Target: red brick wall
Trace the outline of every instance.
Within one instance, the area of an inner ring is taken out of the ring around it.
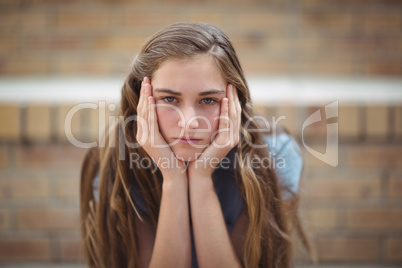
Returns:
[[[0,2],[0,75],[39,74],[121,74],[126,69],[133,55],[147,37],[165,25],[179,21],[203,21],[218,25],[229,35],[238,51],[246,73],[347,75],[370,76],[387,76],[400,77],[402,73],[401,61],[402,53],[401,41],[402,3],[397,0],[369,0],[331,1],[325,0],[275,1],[191,1],[190,3],[181,1],[94,1],[5,0]]]

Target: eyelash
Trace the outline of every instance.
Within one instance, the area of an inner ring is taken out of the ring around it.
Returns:
[[[169,97],[164,97],[161,99],[168,103],[173,103],[175,100],[177,103],[177,99],[174,97],[173,97],[167,96]],[[205,98],[200,101],[204,101],[206,100],[210,101],[210,103],[206,103],[204,102],[205,105],[215,105],[213,104],[218,103],[218,101],[212,98]],[[167,99],[173,99],[172,101],[168,101]]]

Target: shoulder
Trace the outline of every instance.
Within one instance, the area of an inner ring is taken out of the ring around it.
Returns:
[[[290,135],[286,133],[278,133],[280,134],[276,134],[264,136],[264,140],[265,142],[268,146],[271,153],[278,154],[282,154],[285,152],[282,152],[282,151],[295,153],[301,157],[300,149],[297,143],[294,138]]]
[[[271,163],[276,173],[280,184],[284,187],[291,191],[284,191],[283,195],[284,199],[289,199],[291,196],[291,192],[295,193],[297,192],[303,167],[303,159],[301,153],[300,148],[294,138],[290,135],[286,133],[279,133],[281,134],[265,136],[264,139],[268,147],[269,155],[271,159]]]

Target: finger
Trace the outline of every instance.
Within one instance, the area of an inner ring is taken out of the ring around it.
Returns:
[[[233,127],[233,140],[236,145],[239,141],[240,132],[241,118],[241,107],[240,102],[238,96],[238,90],[232,84],[233,96],[233,106],[234,114],[232,118],[234,126]]]
[[[144,78],[145,82],[144,87],[143,101],[142,114],[147,122],[149,122],[149,103],[148,99],[149,95],[149,88],[150,86]]]
[[[229,93],[231,97],[229,100],[230,106],[229,105],[230,125],[230,134],[229,132],[230,145],[233,146],[237,144],[238,136],[238,128],[239,126],[238,121],[239,115],[237,111],[236,105],[237,99],[236,90],[233,85],[230,84],[229,88],[230,88]]]
[[[235,98],[236,100],[235,91],[233,85],[229,84],[228,86],[228,90],[229,108],[229,114],[230,120],[233,122],[237,122],[234,120],[238,120],[236,118],[236,113]]]
[[[223,98],[222,100],[221,107],[221,111],[219,121],[218,132],[218,136],[216,137],[220,139],[221,140],[217,143],[219,144],[223,141],[224,143],[226,140],[227,135],[229,128],[229,102],[228,98]]]
[[[237,112],[237,124],[238,124],[236,129],[237,137],[237,142],[241,141],[240,140],[240,131],[241,125],[242,113],[242,109],[239,97],[238,96],[238,91],[239,90],[235,89],[236,95],[236,100],[237,106],[236,104]]]
[[[149,115],[149,122],[151,127],[153,131],[152,133],[159,133],[159,128],[157,119],[156,106],[154,97],[150,96],[148,97]]]
[[[140,115],[145,122],[146,126],[147,129],[142,131],[141,141],[144,145],[148,139],[148,135],[149,135],[150,131],[150,125],[149,106],[149,102],[148,100],[150,88],[149,79],[150,78],[144,77],[143,84],[142,94],[141,107]],[[143,135],[147,133],[148,133],[147,135]]]
[[[228,140],[229,126],[229,119],[228,115],[229,111],[229,101],[226,97],[222,99],[221,103],[219,121],[217,133],[210,147],[209,147],[205,150],[208,150],[208,148],[213,151],[216,156],[220,157],[218,152],[222,152],[221,148],[224,148],[229,146],[230,145],[230,141]]]
[[[146,121],[147,105],[147,87],[149,79],[146,77],[143,78],[140,94],[139,104],[137,109],[137,113],[140,114]]]
[[[146,77],[146,81],[149,86],[149,93],[148,91],[149,96],[153,96],[152,87],[151,81],[149,77]]]
[[[144,143],[145,136],[143,132],[147,130],[143,128],[142,122],[146,121],[146,115],[144,112],[144,106],[146,106],[146,103],[144,103],[145,87],[146,82],[145,77],[141,83],[141,87],[138,105],[137,106],[137,136],[136,134],[137,142],[141,145],[145,144]]]

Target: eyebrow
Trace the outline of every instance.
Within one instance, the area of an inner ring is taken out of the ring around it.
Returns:
[[[176,91],[166,88],[158,88],[154,90],[155,92],[168,93],[176,96],[180,96],[183,94],[180,92]],[[214,89],[205,91],[199,93],[199,96],[213,95],[216,94],[224,94],[226,93],[222,90],[219,90]]]

